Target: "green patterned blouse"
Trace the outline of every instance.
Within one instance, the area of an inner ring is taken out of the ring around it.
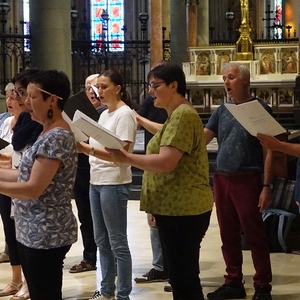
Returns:
[[[150,141],[147,147],[147,154],[158,154],[161,146],[168,146],[177,148],[184,152],[184,154],[175,168],[172,172],[164,173],[144,172],[140,209],[148,213],[169,216],[177,216],[198,215],[212,210],[213,204],[213,197],[209,182],[208,160],[203,128],[202,122],[194,108],[187,105],[183,105],[175,109],[164,124],[162,129],[158,131]]]

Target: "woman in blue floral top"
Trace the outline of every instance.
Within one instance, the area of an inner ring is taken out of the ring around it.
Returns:
[[[76,219],[72,211],[71,200],[72,191],[75,178],[77,159],[76,142],[69,126],[63,118],[61,112],[70,92],[70,81],[64,73],[53,70],[39,72],[31,81],[27,87],[28,96],[25,102],[28,106],[32,119],[43,125],[43,131],[32,147],[23,153],[18,170],[0,170],[0,193],[10,196],[14,199],[14,215],[16,227],[16,233],[23,272],[26,278],[30,294],[31,300],[62,300],[62,273],[63,261],[72,244],[77,241],[77,224]]]

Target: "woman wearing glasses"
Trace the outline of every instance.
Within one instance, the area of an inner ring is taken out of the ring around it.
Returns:
[[[16,294],[22,286],[22,272],[17,247],[15,233],[15,226],[14,221],[11,217],[11,198],[0,193],[0,212],[3,225],[5,238],[8,249],[10,253],[10,261],[12,273],[12,277],[11,282],[4,287],[0,292],[0,296],[6,296]],[[13,149],[11,142],[13,131],[12,129],[16,123],[20,114],[22,111],[22,105],[19,105],[19,101],[15,100],[13,92],[14,87],[13,83],[10,83],[10,90],[7,91],[7,95],[6,102],[7,110],[10,115],[1,125],[0,130],[0,138],[10,143],[4,148],[0,150],[0,168],[4,168],[11,169],[12,167],[11,156]]]
[[[169,276],[169,281],[173,289],[173,299],[180,300],[188,300],[193,299],[204,300],[201,283],[199,277],[199,259],[200,245],[208,227],[213,203],[212,191],[209,185],[208,168],[208,160],[202,122],[196,111],[185,98],[186,88],[185,76],[180,66],[168,63],[153,68],[148,74],[149,90],[154,99],[154,106],[166,109],[169,117],[163,125],[155,123],[148,122],[155,134],[148,144],[146,155],[133,154],[120,150],[107,149],[116,163],[126,163],[145,170],[143,179],[140,208],[155,217],[161,240],[164,255],[165,269]]]
[[[62,300],[62,275],[63,261],[72,244],[77,241],[77,224],[76,219],[72,211],[71,200],[73,186],[75,179],[77,160],[76,142],[68,124],[63,120],[61,111],[70,94],[70,82],[65,74],[54,70],[41,71],[31,78],[26,90],[27,96],[25,103],[32,120],[42,124],[42,131],[37,139],[22,155],[18,170],[6,170],[0,169],[0,193],[13,197],[14,207],[14,216],[16,228],[16,236],[21,263],[29,290],[31,299]],[[20,87],[16,84],[16,90],[20,93]]]
[[[33,144],[42,130],[42,127],[38,122],[32,121],[26,105],[25,102],[27,96],[26,89],[31,77],[40,71],[37,69],[28,69],[15,76],[12,80],[12,85],[11,96],[7,105],[14,109],[12,112],[11,123],[6,126],[3,129],[2,133],[6,135],[6,139],[10,133],[9,142],[10,140],[11,145],[1,153],[1,167],[11,168],[15,169],[18,168],[21,156],[24,151]],[[14,295],[9,299],[14,300],[25,300],[30,298],[25,278],[22,282],[22,274],[21,263],[16,238],[15,223],[11,215],[13,214],[11,198],[1,194],[1,215],[4,227],[5,236],[10,254],[10,262],[12,270],[12,280],[7,286],[0,291],[0,296]]]

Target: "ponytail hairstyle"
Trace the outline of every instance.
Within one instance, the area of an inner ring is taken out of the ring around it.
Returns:
[[[116,86],[120,85],[121,86],[120,95],[120,99],[127,105],[131,108],[131,99],[130,94],[126,90],[123,79],[121,75],[117,70],[113,69],[109,69],[109,70],[104,71],[100,76],[108,77],[112,83],[116,85]]]

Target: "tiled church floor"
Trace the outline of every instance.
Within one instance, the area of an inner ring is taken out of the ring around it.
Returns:
[[[139,211],[139,201],[129,201],[128,210],[128,234],[133,263],[133,278],[139,277],[151,268],[151,250],[149,236],[149,230],[146,219],[145,213]],[[273,253],[271,254],[273,273],[273,300],[300,300],[300,255],[295,254]],[[201,277],[205,295],[216,288],[223,283],[224,265],[221,253],[219,231],[216,219],[215,213],[213,213],[210,226],[206,236],[203,241],[201,251],[200,263],[201,267]],[[71,266],[81,260],[82,249],[81,236],[78,241],[72,248],[65,259],[63,290],[63,295],[64,299],[89,299],[99,284],[101,277],[99,265],[97,271],[93,271],[71,275],[68,271]],[[164,283],[136,284],[133,281],[133,290],[131,296],[131,300],[163,300],[172,299],[172,295],[163,291]],[[251,257],[249,251],[244,251],[244,266],[243,270],[245,279],[245,286],[247,293],[247,299],[252,299],[253,294],[252,281],[253,269]],[[6,285],[11,279],[10,266],[7,262],[0,264],[0,289]],[[0,252],[4,247],[4,240],[2,226],[0,221]],[[8,300],[10,297],[2,297],[3,300]]]

